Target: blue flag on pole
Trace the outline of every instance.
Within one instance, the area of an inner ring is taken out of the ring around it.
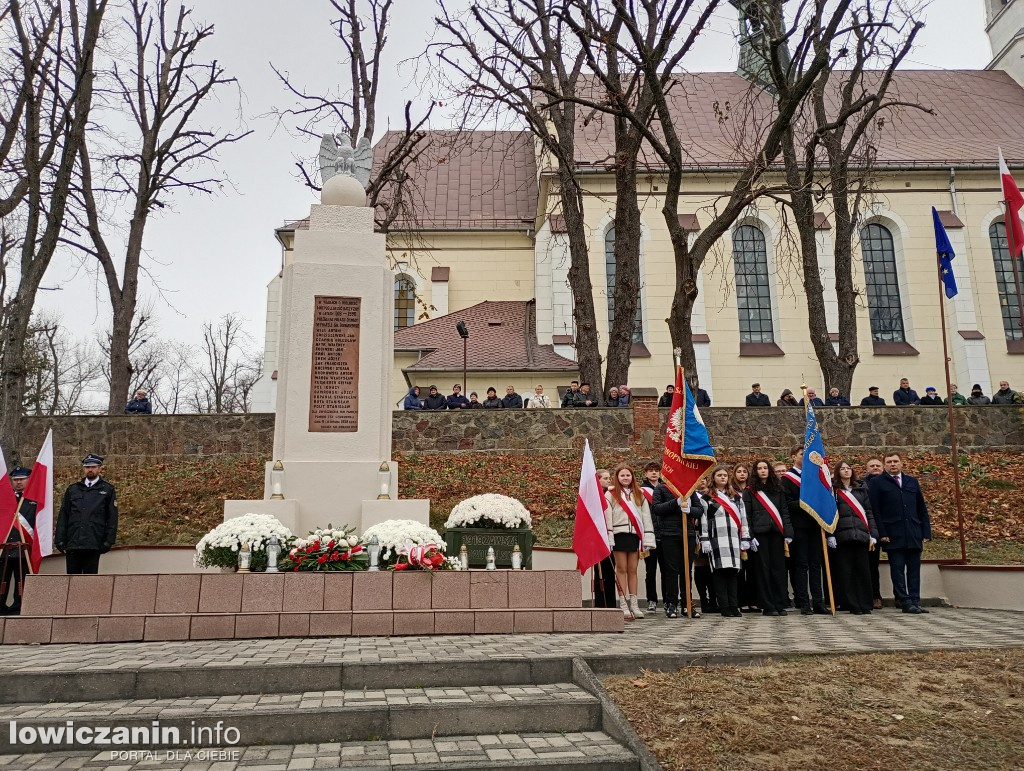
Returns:
[[[801,473],[800,502],[801,508],[814,518],[829,533],[834,533],[838,522],[837,504],[832,490],[831,475],[827,464],[825,451],[813,407],[808,404],[803,458]]]
[[[955,254],[939,215],[936,209],[932,206],[933,221],[936,240],[936,249],[938,257],[941,275],[947,298],[953,298],[958,292],[955,277],[951,263]]]

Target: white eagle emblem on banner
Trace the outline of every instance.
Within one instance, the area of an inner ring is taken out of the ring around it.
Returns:
[[[682,434],[684,421],[682,408],[678,408],[671,414],[669,418],[667,431],[669,438],[676,442],[682,443]]]

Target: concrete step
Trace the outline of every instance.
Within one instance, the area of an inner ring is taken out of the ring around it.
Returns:
[[[246,694],[226,696],[13,704],[0,706],[0,724],[9,724],[9,730],[0,733],[0,752],[51,751],[102,746],[95,742],[101,730],[108,741],[117,741],[118,729],[131,739],[120,742],[133,748],[176,746],[204,747],[234,745],[322,743],[380,739],[405,740],[461,735],[493,735],[503,732],[584,732],[601,730],[602,705],[595,696],[570,681],[550,684],[425,687],[347,690],[322,690],[283,694]],[[49,740],[39,736],[47,728]],[[83,736],[78,729],[90,729]]]
[[[359,771],[414,768],[420,771],[451,769],[458,771],[500,769],[507,771],[527,771],[538,768],[562,771],[635,771],[640,768],[636,756],[602,731],[559,733],[509,733],[485,735],[465,735],[407,740],[381,740],[293,745],[274,745],[223,750],[227,755],[199,756],[194,750],[189,758],[183,750],[160,750],[147,755],[121,756],[118,751],[62,752],[0,756],[0,767],[12,771],[33,768],[80,768],[88,771],[115,766],[122,771],[144,771],[155,767],[177,771],[187,768],[252,769],[259,771],[279,771],[308,768]]]
[[[412,684],[422,687],[456,687],[466,685],[485,685],[546,684],[571,680],[572,658],[541,658],[447,659],[416,661],[334,663],[323,661],[301,663],[248,661],[234,657],[238,663],[219,665],[215,661],[179,660],[168,656],[165,662],[125,659],[117,667],[92,665],[77,669],[52,666],[32,667],[31,672],[4,673],[4,687],[0,689],[0,705],[45,702],[58,693],[63,700],[95,701],[290,693],[319,689],[340,690],[399,688]]]

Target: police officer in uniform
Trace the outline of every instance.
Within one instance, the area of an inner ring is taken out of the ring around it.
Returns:
[[[114,486],[101,477],[103,457],[91,453],[83,460],[84,478],[70,485],[65,492],[57,520],[54,543],[57,549],[66,554],[66,569],[68,574],[98,574],[100,555],[109,551],[115,543],[118,520],[118,514]]]
[[[31,536],[34,532],[37,504],[23,496],[30,473],[29,469],[19,466],[11,470],[9,475],[18,505],[18,515],[15,519],[2,547],[2,557],[0,561],[2,568],[2,581],[0,581],[0,615],[18,615],[20,611],[24,577],[28,571],[28,556],[26,536]],[[7,605],[8,596],[12,597],[11,606]]]

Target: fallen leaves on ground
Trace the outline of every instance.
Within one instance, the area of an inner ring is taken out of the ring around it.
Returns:
[[[686,668],[676,673],[643,672],[644,689],[637,689],[631,677],[610,677],[604,683],[649,748],[667,771],[728,771],[754,768],[772,771],[827,768],[831,771],[946,769],[1024,769],[1024,650],[986,651],[799,657],[745,667]]]

